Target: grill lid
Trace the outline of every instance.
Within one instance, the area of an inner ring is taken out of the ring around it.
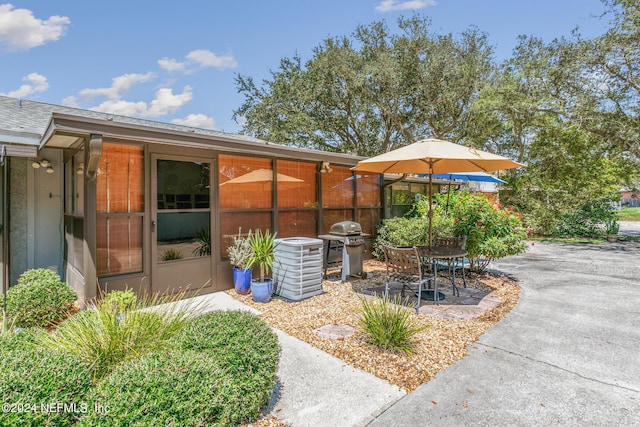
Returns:
[[[330,229],[330,234],[335,235],[347,236],[350,235],[358,235],[362,234],[362,229],[359,223],[351,221],[342,221],[332,225]]]

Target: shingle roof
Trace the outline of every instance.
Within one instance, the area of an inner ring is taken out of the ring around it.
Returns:
[[[150,127],[167,130],[182,131],[211,136],[222,136],[242,141],[265,142],[258,139],[242,135],[180,125],[98,112],[94,111],[14,98],[0,95],[0,133],[4,131],[18,133],[27,133],[42,136],[54,112],[73,115],[81,117],[106,120],[107,119],[117,122]]]

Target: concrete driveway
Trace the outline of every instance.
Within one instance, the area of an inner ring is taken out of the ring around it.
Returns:
[[[522,290],[521,298],[514,310],[469,348],[469,355],[397,402],[373,422],[372,426],[408,426],[412,425],[467,426],[640,426],[640,243],[627,242],[596,245],[580,245],[535,243],[526,254],[501,260],[493,264],[493,268],[512,275],[519,280]]]

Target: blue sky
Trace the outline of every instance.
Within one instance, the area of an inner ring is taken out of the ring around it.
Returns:
[[[357,25],[383,20],[393,29],[399,15],[411,16],[414,12],[429,17],[436,32],[458,34],[473,25],[486,32],[499,60],[508,58],[520,34],[535,35],[547,41],[567,35],[577,26],[585,37],[598,36],[607,26],[607,19],[597,19],[605,9],[600,0],[332,0],[315,1],[299,0],[216,1],[184,0],[177,2],[55,0],[19,1],[4,3],[0,0],[0,94],[21,98],[155,120],[235,132],[241,129],[232,119],[232,112],[242,104],[243,96],[237,93],[234,78],[236,74],[253,77],[257,83],[270,76],[269,71],[277,69],[280,59],[298,54],[305,60],[310,58],[312,49],[328,37],[350,35]]]

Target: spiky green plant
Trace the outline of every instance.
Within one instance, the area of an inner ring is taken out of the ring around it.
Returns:
[[[412,309],[407,308],[408,298],[402,298],[397,295],[391,300],[387,294],[380,298],[375,296],[371,299],[360,297],[362,303],[361,316],[358,324],[366,334],[368,342],[377,347],[392,351],[407,353],[413,352],[414,337],[426,327],[417,322]]]
[[[178,260],[183,258],[183,253],[179,250],[174,248],[170,248],[163,252],[162,256],[162,260],[165,261]]]
[[[265,274],[269,274],[269,271],[273,268],[273,264],[275,256],[275,250],[278,244],[275,241],[277,233],[271,233],[267,229],[264,233],[258,228],[255,233],[250,236],[249,241],[252,251],[252,252],[248,259],[247,268],[252,268],[259,265],[260,281],[264,282]]]
[[[184,293],[180,293],[170,298],[155,296],[138,298],[136,304],[121,310],[117,304],[108,303],[99,303],[84,311],[80,312],[63,322],[53,334],[40,334],[38,344],[47,348],[59,350],[73,355],[86,362],[91,367],[93,380],[98,381],[103,378],[121,363],[129,361],[151,352],[165,349],[187,322],[195,308],[175,301],[184,297]]]
[[[211,233],[210,228],[204,228],[196,233],[195,238],[197,242],[197,247],[193,250],[193,254],[197,256],[207,256],[211,255]]]

